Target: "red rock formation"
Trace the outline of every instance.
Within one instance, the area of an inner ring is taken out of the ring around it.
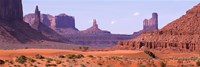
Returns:
[[[136,38],[132,40],[121,42],[124,44],[120,44],[116,47],[113,48],[117,48],[122,47],[122,46],[126,47],[129,46],[129,48],[135,49],[139,49],[143,47],[147,47],[149,49],[157,49],[161,50],[166,49],[175,49],[177,51],[196,51],[200,50],[200,41],[200,22],[199,24],[200,18],[200,12],[199,14],[200,8],[200,4],[196,5],[198,6],[195,6],[191,9],[187,11],[185,15],[184,15],[178,19],[170,23],[161,29],[162,30],[156,31],[152,31],[146,32]],[[126,46],[123,45],[128,45]]]
[[[21,0],[0,0],[0,18],[4,20],[22,20],[23,18],[22,4]]]
[[[50,39],[57,41],[65,42],[69,42],[70,41],[60,35],[56,32],[47,26],[42,23],[41,22],[41,17],[39,16],[41,16],[40,12],[38,8],[38,6],[36,6],[35,15],[35,19],[33,24],[31,25],[30,26],[34,29],[39,31],[44,35]]]
[[[81,33],[88,34],[112,34],[108,31],[104,31],[98,28],[98,25],[95,18],[93,21],[93,26],[83,31],[81,31]]]
[[[47,38],[40,33],[33,29],[27,24],[23,21],[23,17],[22,4],[21,0],[0,0],[0,42],[3,43],[23,43],[34,42],[43,40],[47,40]]]
[[[153,30],[158,30],[158,14],[156,13],[152,13],[152,18],[148,19],[150,20],[146,19],[144,20],[143,23],[143,29],[144,31]]]

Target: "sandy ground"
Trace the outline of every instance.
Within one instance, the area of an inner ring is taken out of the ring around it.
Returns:
[[[7,59],[11,58],[10,59],[12,58],[20,55],[33,56],[37,54],[40,54],[46,56],[50,57],[48,56],[53,56],[63,54],[80,54],[89,55],[104,56],[114,56],[112,55],[117,56],[124,56],[133,55],[138,53],[142,53],[144,51],[137,51],[127,50],[123,50],[107,51],[92,51],[86,52],[78,51],[70,50],[66,50],[50,49],[20,49],[16,50],[0,50],[0,59]]]
[[[199,54],[191,53],[171,53],[163,54],[154,52],[155,54],[158,58],[156,59],[149,58],[151,57],[143,52],[144,51],[138,50],[124,50],[106,51],[88,51],[84,52],[82,51],[68,50],[50,49],[19,49],[17,50],[0,50],[0,59],[4,60],[8,60],[13,62],[14,63],[7,62],[3,65],[0,65],[0,67],[18,67],[16,66],[25,67],[35,67],[33,66],[40,67],[46,67],[46,64],[55,64],[57,65],[52,67],[85,67],[83,66],[90,67],[137,67],[143,65],[144,65],[147,67],[160,67],[160,62],[164,62],[167,66],[168,67],[196,67],[196,63],[198,59],[194,60],[189,57],[199,57]],[[15,62],[16,56],[21,56],[19,55],[24,55],[29,58],[32,58],[36,60],[36,62],[27,62],[23,64],[22,64]],[[67,54],[82,54],[86,57],[79,59],[60,58],[58,58],[59,55],[63,55],[65,56]],[[46,58],[50,58],[54,59],[54,61],[47,63],[47,59],[36,59],[34,55],[39,54],[45,57]],[[60,64],[56,64],[56,60],[62,61],[62,63]],[[95,58],[87,57],[89,55],[93,55],[94,57]],[[187,59],[182,59],[183,57]],[[114,58],[111,57],[116,57]]]

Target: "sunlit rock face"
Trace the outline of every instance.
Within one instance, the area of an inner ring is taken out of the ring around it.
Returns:
[[[147,47],[149,49],[156,49],[160,50],[171,49],[175,51],[196,51],[200,50],[200,22],[199,24],[200,18],[200,4],[198,4],[191,9],[186,12],[186,14],[168,24],[161,29],[156,31],[152,31],[146,32],[142,34],[136,38],[131,40],[120,42],[118,46],[114,48],[120,47],[122,48],[127,47],[133,49],[139,49],[143,47]]]

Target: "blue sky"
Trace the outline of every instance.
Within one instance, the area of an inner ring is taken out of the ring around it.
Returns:
[[[96,19],[100,29],[105,30],[111,31],[111,33],[120,34],[131,34],[134,32],[141,30],[143,26],[143,21],[146,17],[148,20],[151,16],[152,11],[153,12],[157,12],[158,13],[159,21],[159,28],[161,28],[167,24],[183,15],[186,11],[199,3],[199,1],[197,0],[147,0],[23,0],[24,15],[29,13],[33,13],[36,5],[38,5],[41,12],[41,13],[50,14],[54,16],[59,14],[61,13],[65,13],[68,15],[74,16],[76,21],[76,27],[80,30],[84,30],[92,26],[91,19]]]

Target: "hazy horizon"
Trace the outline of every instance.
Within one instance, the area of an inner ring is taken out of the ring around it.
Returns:
[[[142,29],[143,21],[146,17],[147,19],[151,18],[151,13],[153,12],[157,12],[159,21],[158,20],[159,25],[159,29],[166,25],[167,24],[183,15],[184,15],[187,10],[198,4],[198,1],[192,0],[194,1],[188,1],[186,0],[182,1],[178,0],[172,1],[162,1],[154,0],[149,1],[145,0],[140,1],[134,0],[135,1],[127,0],[122,1],[120,0],[115,0],[117,1],[111,0],[94,0],[96,1],[88,0],[83,0],[85,1],[77,0],[41,0],[43,1],[37,0],[23,0],[23,7],[24,15],[28,14],[29,13],[33,13],[35,9],[35,6],[38,5],[41,12],[42,13],[46,14],[50,14],[54,16],[60,14],[60,13],[64,13],[71,16],[74,16],[76,21],[76,27],[80,30],[84,30],[92,26],[91,20],[93,19],[97,19],[97,22],[101,30],[107,30],[115,34],[131,34],[138,31]]]

